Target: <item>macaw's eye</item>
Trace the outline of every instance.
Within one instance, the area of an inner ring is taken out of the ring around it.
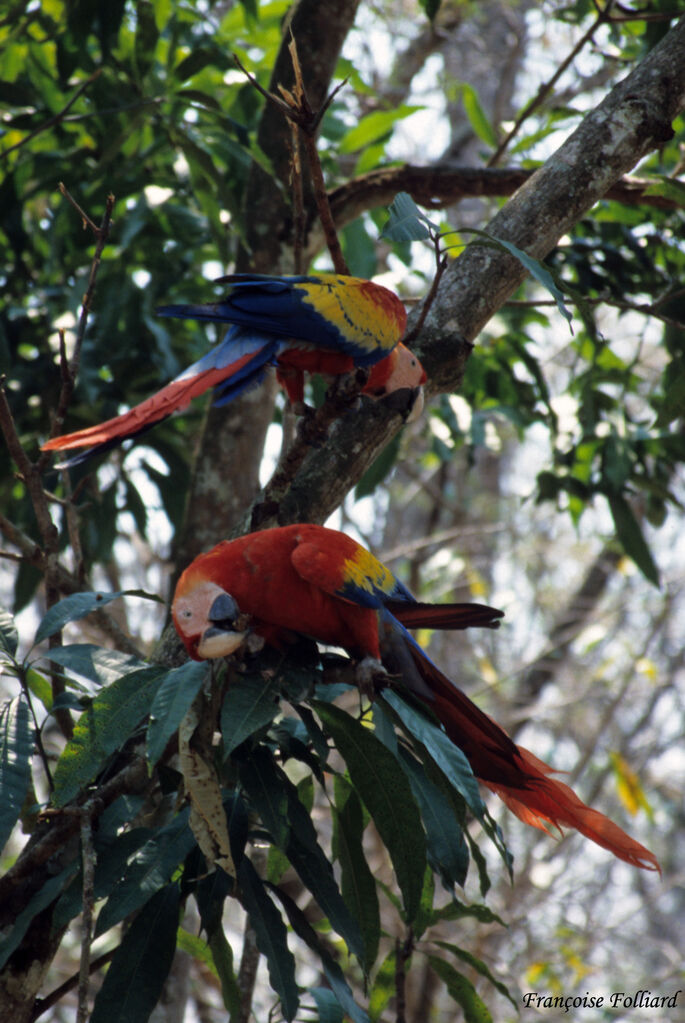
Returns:
[[[183,618],[188,619],[192,618],[192,611],[189,609],[183,609],[180,613],[180,617]]]

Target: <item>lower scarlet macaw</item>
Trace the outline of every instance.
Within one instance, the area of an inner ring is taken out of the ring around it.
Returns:
[[[584,804],[568,786],[551,777],[553,769],[514,742],[434,665],[406,629],[411,628],[464,628],[470,626],[498,627],[502,612],[479,604],[420,604],[380,561],[345,534],[313,524],[295,524],[255,533],[224,542],[194,560],[179,578],[172,606],[174,625],[190,656],[197,660],[227,656],[238,648],[251,630],[276,648],[283,648],[297,633],[347,650],[354,658],[371,658],[401,677],[402,682],[436,714],[449,737],[467,756],[475,776],[503,799],[507,806],[524,822],[546,830],[544,822],[572,827],[630,864],[647,869],[660,869],[655,856],[602,814]]]
[[[219,279],[231,285],[223,299],[211,304],[166,306],[157,311],[164,315],[232,323],[223,341],[150,398],[124,413],[101,424],[48,440],[41,448],[47,451],[86,447],[90,449],[64,463],[72,466],[152,427],[209,389],[214,387],[216,405],[225,405],[246,389],[261,382],[269,364],[276,364],[277,376],[293,405],[303,403],[305,372],[337,376],[359,367],[371,368],[363,393],[378,398],[404,388],[414,391],[413,419],[421,413],[426,375],[418,359],[400,341],[406,326],[406,312],[399,298],[384,287],[362,279],[329,273],[294,277],[276,277],[256,275],[234,275]]]

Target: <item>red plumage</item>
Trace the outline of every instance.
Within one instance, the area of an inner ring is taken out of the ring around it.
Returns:
[[[173,620],[191,658],[200,659],[227,655],[240,645],[250,628],[274,646],[283,647],[298,633],[343,648],[356,658],[374,658],[400,680],[437,715],[450,739],[465,753],[476,777],[496,793],[524,822],[547,831],[546,824],[572,827],[627,862],[646,869],[659,869],[655,856],[606,817],[583,803],[568,786],[551,777],[553,769],[513,742],[503,729],[484,713],[435,666],[405,628],[463,628],[474,625],[496,627],[502,612],[478,604],[420,605],[381,562],[345,534],[316,525],[300,524],[265,531],[224,542],[193,561],[180,577],[172,606]]]

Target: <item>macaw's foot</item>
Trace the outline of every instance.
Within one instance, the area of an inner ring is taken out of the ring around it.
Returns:
[[[374,658],[370,657],[366,657],[356,665],[356,682],[362,694],[366,696],[369,700],[373,700],[377,692],[386,687],[391,682],[390,677],[382,664]]]

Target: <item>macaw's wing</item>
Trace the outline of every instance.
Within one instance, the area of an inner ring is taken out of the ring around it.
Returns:
[[[51,439],[41,446],[43,450],[66,450],[86,446],[88,450],[65,462],[61,466],[72,466],[82,462],[94,455],[108,450],[125,440],[140,435],[176,411],[185,409],[191,400],[214,387],[217,404],[223,404],[233,399],[242,391],[259,383],[269,362],[273,361],[280,342],[268,339],[234,328],[222,342],[155,394],[131,409],[102,423]]]
[[[292,563],[300,577],[328,594],[360,606],[375,609],[382,607],[389,599],[412,602],[414,598],[404,585],[372,554],[345,534],[318,526],[305,526],[300,529],[299,542],[291,556]]]
[[[349,537],[334,530],[311,527],[301,527],[301,539],[292,556],[292,562],[301,577],[329,594],[364,607],[378,609],[382,607],[407,628],[461,629],[471,626],[497,628],[504,612],[481,604],[461,603],[434,604],[418,602],[408,590],[379,559]]]
[[[255,275],[230,275],[219,280],[232,286],[220,301],[201,305],[176,305],[162,307],[156,311],[163,315],[236,323],[280,337],[341,351],[353,357],[356,365],[372,365],[390,352],[402,337],[406,326],[406,313],[400,300],[388,289],[369,281],[337,274],[321,274],[308,276],[274,277]]]

